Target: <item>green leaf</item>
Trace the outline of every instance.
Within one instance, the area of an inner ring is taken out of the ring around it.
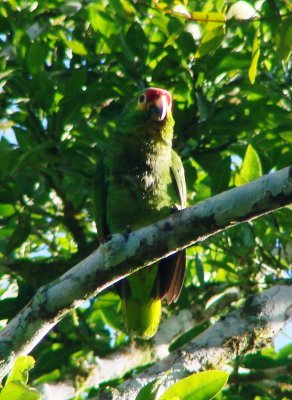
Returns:
[[[179,67],[180,69],[180,65],[177,59],[169,55],[168,55],[161,59],[154,69],[152,75],[153,80],[158,81],[160,81],[174,75],[176,72]]]
[[[109,14],[102,11],[99,8],[96,4],[92,3],[89,6],[89,19],[93,29],[96,31],[98,31],[106,37],[108,38],[113,34],[118,32],[119,30],[118,24],[111,18]]]
[[[5,252],[8,254],[21,245],[25,240],[28,236],[30,232],[30,218],[29,214],[25,213],[19,215],[16,227],[8,242],[6,246]]]
[[[212,181],[212,194],[214,195],[220,193],[225,190],[227,190],[229,183],[231,175],[231,159],[230,157],[226,157],[222,159],[221,160],[220,167],[218,164],[218,169],[212,173],[210,173],[210,174]]]
[[[197,12],[197,11],[191,13],[192,19],[198,22],[203,25],[205,30],[212,30],[221,26],[225,25],[225,19],[223,14],[219,12]]]
[[[292,16],[288,16],[290,17],[285,18],[280,24],[276,32],[275,42],[276,44],[277,50],[281,58],[284,62],[287,62],[290,56],[292,49]]]
[[[244,357],[242,365],[247,368],[259,369],[274,368],[285,365],[291,363],[292,348],[292,344],[288,344],[288,345],[284,347],[277,353],[274,348],[263,349],[254,354],[250,354]]]
[[[204,33],[202,38],[198,49],[194,56],[195,58],[199,58],[211,52],[216,50],[221,44],[224,37],[224,27],[220,26],[216,28],[211,30],[206,30]]]
[[[218,72],[225,72],[237,70],[242,70],[247,69],[250,65],[250,61],[247,54],[237,53],[231,54],[228,54],[224,57],[222,59],[219,65],[215,67]]]
[[[13,43],[17,58],[21,64],[24,59],[26,58],[26,54],[27,50],[30,45],[30,39],[27,33],[24,29],[16,29],[13,36]]]
[[[209,400],[215,397],[223,388],[227,382],[229,375],[227,372],[216,370],[210,370],[208,371],[200,372],[192,375],[179,381],[170,387],[159,399],[160,400]]]
[[[288,343],[288,344],[279,350],[277,354],[277,358],[278,360],[287,359],[287,361],[291,358],[292,354],[292,343]]]
[[[205,283],[204,271],[204,267],[203,264],[197,254],[196,257],[195,263],[196,273],[201,287],[204,287]]]
[[[87,51],[84,45],[84,44],[79,41],[75,40],[71,40],[73,41],[66,41],[67,46],[72,50],[72,52],[78,55],[87,55]]]
[[[136,12],[136,11],[131,1],[125,0],[109,0],[110,4],[114,9],[117,14],[124,19],[132,19],[134,16]]]
[[[15,207],[13,205],[9,204],[2,203],[1,205],[0,203],[0,213],[1,217],[7,217],[12,216],[15,212]]]
[[[158,378],[160,379],[155,379],[155,380],[149,383],[140,390],[135,400],[155,400],[160,386],[163,380],[162,378]]]
[[[5,64],[0,64],[0,82],[6,81],[15,71],[16,70],[12,68],[8,68]],[[2,127],[3,121],[1,121],[1,129]],[[1,60],[2,62],[4,61],[2,60]]]
[[[185,30],[183,29],[185,28],[181,27],[178,29],[170,35],[164,45],[164,47],[166,47],[172,45],[178,38],[182,33]]]
[[[145,62],[147,55],[148,44],[148,40],[140,24],[136,23],[135,23],[130,26],[130,27],[127,32],[126,37],[126,41],[129,48],[134,54],[134,55],[138,56],[139,60],[141,63]]]
[[[259,60],[260,52],[260,41],[259,32],[260,31],[256,30],[253,42],[252,55],[252,59],[250,67],[248,73],[249,79],[252,85],[253,84],[254,84],[257,72],[258,60]]]
[[[286,131],[284,132],[280,132],[280,135],[282,139],[290,143],[292,143],[292,131]]]
[[[0,400],[40,400],[42,397],[40,392],[39,392],[35,389],[31,388],[23,383],[19,381],[12,381],[5,385],[0,394]]]
[[[20,156],[10,172],[10,177],[11,177],[25,167],[32,165],[36,162],[36,160],[44,159],[44,155],[45,150],[56,147],[55,146],[55,142],[51,140],[48,140],[40,144],[30,148],[29,150],[22,154]]]
[[[204,154],[196,157],[196,161],[200,163],[207,172],[211,179],[211,187],[213,195],[220,193],[228,188],[229,183],[231,175],[231,161],[230,157],[221,158],[223,157],[220,154],[216,153],[210,154]]]
[[[224,5],[225,1],[223,0],[216,0],[216,8],[219,12],[220,11],[224,8]]]
[[[21,356],[17,358],[9,375],[6,382],[6,386],[9,382],[15,381],[19,381],[25,384],[27,383],[28,379],[28,371],[34,366],[35,362],[34,358],[31,356]]]
[[[28,68],[32,74],[35,74],[42,71],[44,69],[44,65],[46,57],[46,48],[41,43],[35,42],[29,48],[26,55],[27,59],[26,60]]]
[[[252,145],[248,145],[245,155],[242,167],[239,174],[236,174],[235,179],[235,184],[236,186],[240,186],[256,179],[262,175],[262,168],[260,159],[258,154],[254,148],[253,149]]]
[[[197,336],[205,330],[210,326],[210,321],[206,321],[196,326],[184,333],[178,337],[171,343],[169,347],[169,351],[171,352],[175,350],[185,344],[189,342],[195,337]]]

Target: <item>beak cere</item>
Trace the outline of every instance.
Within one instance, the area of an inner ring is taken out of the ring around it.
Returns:
[[[149,106],[149,110],[150,118],[153,120],[161,122],[165,119],[168,109],[168,102],[166,96],[163,94],[156,99],[152,102],[151,102]]]

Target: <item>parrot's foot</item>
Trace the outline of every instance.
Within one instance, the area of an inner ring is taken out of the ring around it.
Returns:
[[[127,240],[129,235],[132,231],[131,227],[129,226],[125,227],[127,228],[122,232],[122,234],[125,238]]]
[[[169,209],[171,210],[171,214],[174,214],[178,212],[179,211],[181,210],[176,206],[178,205],[174,205]]]
[[[107,235],[99,239],[101,245],[102,244],[103,244],[111,240],[112,239],[112,235],[110,234]]]

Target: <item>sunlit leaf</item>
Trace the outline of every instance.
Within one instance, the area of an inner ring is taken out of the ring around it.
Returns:
[[[221,44],[224,37],[224,28],[221,26],[214,29],[205,31],[202,38],[198,49],[194,56],[195,58],[199,58],[208,54],[211,52],[216,50]]]
[[[35,389],[29,387],[19,381],[12,381],[8,383],[7,383],[0,393],[0,400],[41,400],[42,397],[40,392],[39,392]]]
[[[68,47],[72,49],[73,53],[80,55],[86,55],[87,53],[87,51],[84,45],[84,44],[79,41],[75,40],[71,40],[73,41],[67,41],[66,43]]]
[[[250,67],[248,73],[249,79],[252,85],[253,84],[254,84],[257,73],[258,59],[259,61],[260,51],[260,43],[259,32],[257,31],[256,30],[253,42],[252,55],[252,59]]]
[[[206,371],[197,373],[190,376],[179,381],[169,388],[158,400],[190,400],[194,399],[199,400],[208,400],[213,398],[223,389],[227,382],[229,374],[223,371],[215,370]]]
[[[238,1],[234,3],[233,3],[228,11],[227,15],[226,16],[227,19],[231,19],[233,18],[239,20],[245,20],[250,19],[256,16],[256,11],[251,4],[245,1]]]
[[[172,33],[168,38],[164,45],[164,47],[166,47],[172,45],[177,39],[181,34],[183,32],[183,28],[179,28],[179,29]]]
[[[290,143],[292,143],[292,131],[286,131],[284,132],[280,132],[280,136],[286,141]]]
[[[193,20],[203,24],[205,30],[212,30],[216,28],[220,27],[225,24],[225,19],[223,14],[219,12],[192,12],[191,15]]]
[[[89,6],[89,13],[90,21],[92,26],[95,31],[98,31],[108,38],[114,33],[118,32],[118,27],[113,18],[106,13],[102,11],[93,3],[92,2]]]
[[[21,356],[16,359],[16,360],[10,373],[7,379],[6,384],[13,381],[19,381],[25,384],[27,383],[28,379],[28,371],[34,366],[35,362],[34,358],[30,356]]]
[[[235,183],[237,187],[238,186],[247,183],[256,179],[262,175],[262,168],[260,159],[258,154],[252,145],[248,145],[240,172],[240,173],[236,175]]]
[[[133,17],[135,13],[135,9],[131,1],[125,0],[110,0],[110,4],[114,7],[115,11],[122,17]]]
[[[14,214],[15,212],[15,207],[14,207],[10,204],[6,204],[2,203],[1,205],[0,203],[0,215],[3,217],[8,217]]]

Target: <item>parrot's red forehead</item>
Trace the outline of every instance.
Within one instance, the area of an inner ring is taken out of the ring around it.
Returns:
[[[145,90],[145,94],[147,99],[147,101],[152,101],[158,98],[162,95],[165,95],[169,104],[173,103],[172,102],[172,97],[170,93],[166,90],[158,88],[149,88]]]

